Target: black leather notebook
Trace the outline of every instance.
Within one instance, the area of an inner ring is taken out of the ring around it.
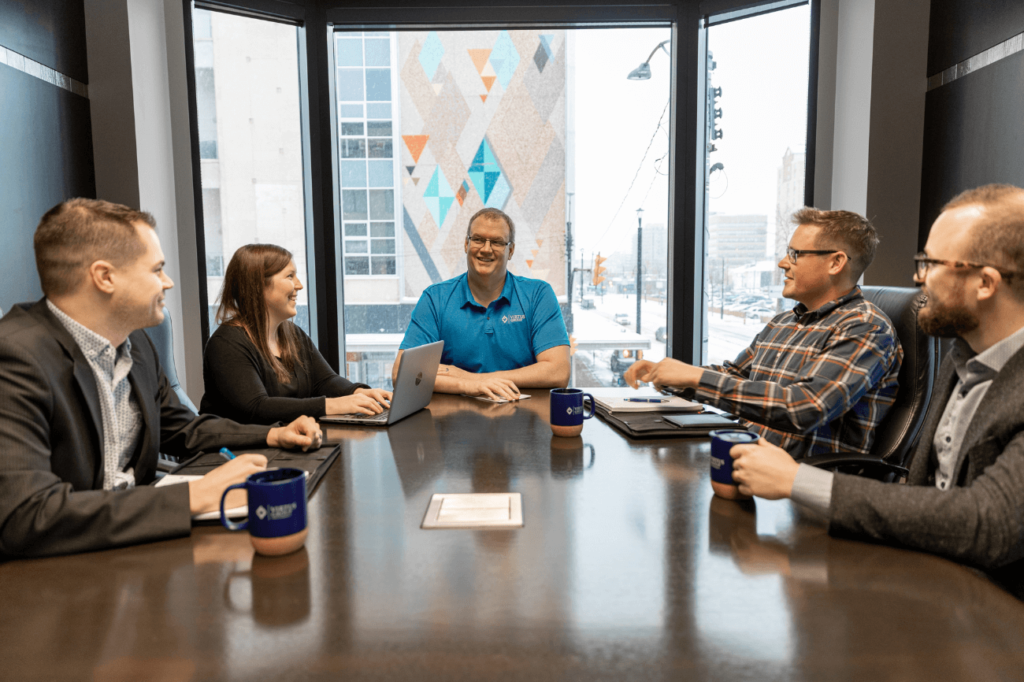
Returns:
[[[628,436],[636,438],[661,437],[703,437],[715,429],[730,428],[744,428],[732,417],[711,412],[705,412],[694,414],[674,414],[647,412],[627,413],[617,414],[598,409],[597,414],[605,421]]]

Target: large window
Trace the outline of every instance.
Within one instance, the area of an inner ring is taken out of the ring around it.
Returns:
[[[735,358],[774,315],[793,306],[794,302],[781,297],[783,271],[776,265],[784,255],[792,230],[790,215],[804,205],[807,125],[810,6],[803,5],[719,24],[707,28],[708,172],[708,199],[705,295],[707,306],[709,338],[704,362],[718,364]]]
[[[516,245],[509,269],[517,275],[545,280],[555,289],[569,330],[580,347],[573,361],[576,385],[616,385],[636,357],[664,358],[666,342],[668,249],[668,170],[671,76],[669,28],[640,29],[338,32],[334,34],[337,189],[340,206],[337,258],[344,276],[344,322],[347,371],[351,380],[389,384],[392,363],[416,303],[426,287],[467,272],[464,242],[470,216],[485,206],[506,211],[516,223]],[[660,43],[646,81],[627,77]],[[595,278],[595,261],[605,270]]]
[[[225,269],[238,247],[254,243],[277,244],[292,252],[301,279],[307,288],[298,293],[296,324],[309,332],[309,304],[306,260],[306,239],[297,30],[295,26],[201,9],[193,11],[193,28],[206,272],[206,292],[211,332],[215,327],[214,317],[219,303]]]

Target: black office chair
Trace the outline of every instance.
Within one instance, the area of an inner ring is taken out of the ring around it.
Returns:
[[[898,378],[899,387],[895,401],[877,429],[871,455],[867,457],[842,453],[813,456],[800,461],[825,469],[855,473],[885,480],[892,480],[907,476],[908,472],[905,466],[919,435],[933,388],[938,360],[938,340],[921,332],[917,324],[917,312],[928,300],[918,288],[880,287],[863,287],[862,291],[865,298],[884,312],[892,322],[903,349],[904,355]]]

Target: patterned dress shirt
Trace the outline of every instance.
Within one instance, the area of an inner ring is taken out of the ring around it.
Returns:
[[[868,454],[872,445],[874,432],[894,401],[903,352],[889,319],[875,306],[864,299],[858,286],[851,292],[810,312],[803,303],[775,317],[734,362],[707,367],[692,395],[695,400],[718,407],[741,417],[747,426],[797,458],[838,452]]]
[[[133,469],[124,470],[133,455],[142,427],[142,416],[138,403],[132,392],[128,376],[133,364],[130,340],[126,339],[117,349],[105,338],[72,319],[47,299],[48,307],[75,340],[92,369],[96,381],[101,409],[104,465],[103,490],[128,489],[136,484]]]

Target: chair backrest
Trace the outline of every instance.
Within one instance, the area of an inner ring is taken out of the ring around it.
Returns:
[[[938,340],[924,334],[917,325],[917,312],[928,300],[918,288],[884,287],[865,287],[862,288],[863,296],[884,312],[892,322],[903,349],[904,355],[898,378],[899,387],[895,401],[876,431],[872,454],[887,462],[900,465],[905,463],[920,432],[933,388],[938,355]]]
[[[182,404],[198,415],[198,410],[181,386],[177,375],[174,361],[172,321],[168,309],[163,307],[164,319],[159,325],[144,330],[153,343],[157,351],[162,367],[167,378]]]

